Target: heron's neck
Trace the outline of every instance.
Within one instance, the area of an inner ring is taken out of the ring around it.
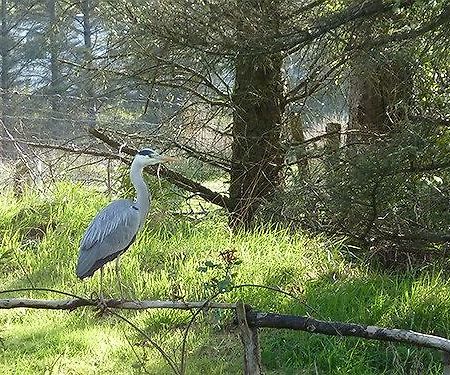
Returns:
[[[135,205],[138,210],[141,217],[141,221],[140,225],[141,227],[144,223],[149,210],[150,202],[151,197],[147,186],[143,178],[143,167],[134,161],[132,162],[130,173],[130,178],[133,185],[136,191],[136,201]]]

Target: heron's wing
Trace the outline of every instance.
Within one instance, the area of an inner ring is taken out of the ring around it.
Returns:
[[[92,221],[88,227],[81,241],[76,273],[78,277],[82,278],[90,276],[99,268],[119,255],[129,247],[133,241],[139,228],[140,220],[140,216],[138,211],[131,200],[119,200],[111,203],[99,212]]]

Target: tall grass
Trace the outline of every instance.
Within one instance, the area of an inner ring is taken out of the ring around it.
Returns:
[[[192,300],[208,298],[214,291],[214,286],[226,279],[221,253],[231,251],[240,262],[231,268],[233,283],[277,286],[298,296],[301,301],[270,290],[253,287],[238,288],[219,296],[218,300],[231,301],[242,300],[259,310],[298,314],[310,314],[319,318],[412,329],[425,332],[450,336],[450,283],[445,265],[433,264],[423,271],[398,274],[372,270],[350,258],[342,241],[289,232],[282,230],[261,228],[251,233],[231,235],[226,226],[226,219],[217,213],[200,222],[177,219],[163,212],[163,207],[157,205],[151,212],[148,223],[121,261],[121,271],[126,297],[141,299],[162,299],[181,298]],[[159,374],[171,373],[169,368],[154,349],[133,329],[112,315],[100,316],[87,307],[74,312],[18,309],[0,312],[0,374],[138,374],[142,373]],[[55,186],[49,196],[39,196],[28,190],[18,199],[8,192],[0,193],[0,290],[28,287],[52,288],[86,296],[98,290],[98,274],[83,283],[76,278],[74,272],[79,240],[89,221],[107,201],[103,194],[69,183],[62,183]],[[441,370],[438,354],[430,350],[349,338],[329,337],[288,331],[262,330],[261,341],[263,363],[268,374],[438,374]],[[199,316],[188,338],[188,374],[233,374],[242,372],[242,352],[238,335],[233,328],[229,314],[218,311]],[[120,312],[154,338],[171,356],[179,356],[182,335],[191,317],[189,312],[165,311]],[[106,295],[118,296],[119,292],[113,268],[109,266],[104,277]],[[7,297],[62,298],[49,292],[24,292],[0,296]]]

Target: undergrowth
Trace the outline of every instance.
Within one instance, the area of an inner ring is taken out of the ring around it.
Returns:
[[[350,257],[343,241],[282,230],[260,228],[250,233],[231,235],[226,226],[226,218],[216,213],[201,221],[191,221],[168,215],[161,206],[156,205],[151,211],[146,227],[121,260],[121,273],[126,297],[136,299],[167,299],[204,300],[222,288],[223,292],[216,300],[233,302],[241,299],[258,310],[292,314],[309,314],[317,318],[410,329],[450,337],[450,282],[445,265],[429,264],[426,268],[397,274],[374,270]],[[0,312],[0,374],[143,374],[169,374],[170,369],[155,349],[135,330],[113,315],[99,315],[89,307],[70,312],[62,311],[17,309]],[[99,275],[82,282],[76,278],[74,271],[80,237],[93,216],[108,201],[102,194],[71,183],[59,183],[46,197],[27,191],[19,199],[6,191],[0,194],[0,290],[35,287],[52,288],[87,297],[98,290]],[[267,374],[438,374],[442,372],[439,354],[431,350],[380,342],[278,330],[261,330],[261,345],[263,365]],[[242,348],[229,312],[214,311],[200,315],[190,330],[187,343],[187,374],[242,374]],[[179,359],[182,336],[191,318],[191,312],[168,311],[120,312],[159,343],[170,356]],[[110,296],[120,296],[113,267],[107,267],[105,275],[105,293]],[[1,297],[65,298],[49,292],[34,291],[0,295]],[[272,290],[253,287],[232,288],[240,284],[257,284],[278,287],[294,295],[296,299]]]

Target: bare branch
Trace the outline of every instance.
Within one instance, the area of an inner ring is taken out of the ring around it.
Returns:
[[[228,98],[228,95],[220,90],[217,86],[215,86],[211,80],[201,73],[195,69],[191,67],[178,63],[174,61],[165,59],[159,56],[154,55],[154,58],[159,62],[163,63],[169,67],[178,69],[182,71],[186,72],[193,76],[198,78],[202,84],[216,93],[219,97]]]
[[[384,46],[392,43],[404,41],[416,38],[436,29],[441,26],[450,23],[450,6],[446,6],[440,15],[436,17],[431,20],[431,21],[424,24],[420,27],[416,28],[406,31],[395,32],[390,35],[382,36],[378,38],[365,41],[362,43],[355,46],[350,46],[346,49],[349,51],[365,50],[377,47],[378,46]]]
[[[141,75],[143,71],[135,71],[131,73],[127,71],[120,70],[103,67],[99,68],[97,67],[80,64],[67,60],[60,59],[59,62],[84,70],[97,72],[100,71],[113,74],[127,78],[136,79],[151,85],[158,85],[171,88],[182,89],[190,93],[204,102],[209,104],[212,106],[218,106],[225,107],[229,106],[227,96],[211,83],[215,88],[214,92],[219,93],[218,98],[213,97],[209,97],[204,93],[198,91],[198,86],[203,86],[211,88],[206,82],[194,82],[186,77],[183,76],[184,80],[179,80],[171,79],[159,80],[155,79],[150,81]],[[192,69],[196,74],[191,73],[191,76],[202,77],[201,73],[197,72],[193,69]],[[160,65],[156,65],[144,70],[147,71],[160,67]],[[190,85],[194,84],[193,87],[187,86],[188,82]]]
[[[270,51],[276,52],[293,49],[311,42],[330,32],[350,23],[366,18],[377,16],[393,10],[396,7],[408,7],[413,5],[418,0],[384,1],[379,0],[375,1],[364,1],[353,4],[343,10],[334,13],[323,17],[316,21],[310,28],[298,29],[281,36],[272,44],[276,47]]]
[[[175,309],[179,310],[202,309],[234,309],[236,304],[228,303],[220,303],[207,301],[199,302],[171,301],[152,300],[134,301],[128,301],[111,299],[101,300],[102,306],[107,308],[133,310],[158,309]],[[77,298],[62,300],[44,300],[21,298],[15,298],[0,300],[0,309],[9,309],[26,307],[27,308],[43,309],[66,310],[73,310],[80,307],[87,306],[98,306],[99,301],[94,299],[83,299]]]
[[[141,334],[145,339],[153,345],[153,346],[161,355],[166,361],[169,365],[175,374],[178,375],[180,374],[179,370],[178,370],[175,362],[162,348],[158,343],[149,336],[146,332],[141,329],[127,318],[121,315],[114,311],[110,311],[111,313],[112,314],[122,320],[128,324]]]
[[[126,159],[121,157],[117,154],[106,152],[90,150],[88,147],[83,148],[73,145],[67,146],[56,144],[38,142],[34,142],[22,139],[16,139],[13,141],[7,138],[0,137],[0,142],[13,142],[27,145],[33,147],[45,149],[56,150],[77,154],[82,154],[113,159],[117,160],[126,161]]]
[[[350,323],[318,320],[311,317],[278,314],[255,311],[246,305],[246,317],[249,327],[261,328],[288,329],[304,331],[311,333],[335,336],[348,336],[383,341],[398,342],[436,349],[450,353],[450,340],[445,338],[404,329],[387,328]],[[76,298],[63,300],[42,300],[18,298],[0,300],[0,309],[27,308],[70,310],[85,306],[99,306],[100,301],[102,307],[113,309],[128,309],[132,310],[155,309],[176,309],[180,310],[201,309],[229,309],[236,310],[237,303],[221,303],[206,301],[201,302],[136,300],[132,301],[127,301],[110,299],[101,301],[93,299]],[[1,291],[5,293],[14,291]]]
[[[174,140],[170,140],[169,142],[181,150],[185,151],[189,155],[193,157],[198,160],[211,165],[229,173],[231,171],[231,167],[229,161],[228,163],[224,161],[217,159],[213,157],[209,154],[205,152],[200,151],[190,146],[182,144]]]
[[[421,333],[409,330],[386,328],[375,326],[368,326],[352,323],[334,322],[318,320],[311,317],[307,317],[258,312],[247,309],[247,321],[250,326],[283,329],[288,329],[297,330],[334,336],[347,336],[384,341],[407,343],[422,347],[426,347],[441,350],[450,353],[450,340],[445,338]]]
[[[229,198],[221,193],[215,192],[204,186],[188,178],[177,172],[161,167],[159,171],[159,175],[179,187],[195,194],[209,202],[224,208],[228,209],[228,204]],[[14,142],[24,144],[34,147],[47,149],[51,149],[78,154],[84,154],[118,160],[129,163],[128,159],[115,153],[106,152],[91,150],[88,148],[82,148],[74,145],[68,146],[64,146],[56,144],[47,144],[39,142],[33,142],[19,139],[15,139]],[[129,146],[123,145],[96,129],[89,129],[90,133],[114,149],[119,150],[128,155],[133,156],[139,151]],[[158,172],[157,168],[152,168],[148,167],[144,170],[151,175],[157,176]],[[0,141],[13,142],[9,139],[0,137]],[[226,168],[224,165],[222,169]]]

